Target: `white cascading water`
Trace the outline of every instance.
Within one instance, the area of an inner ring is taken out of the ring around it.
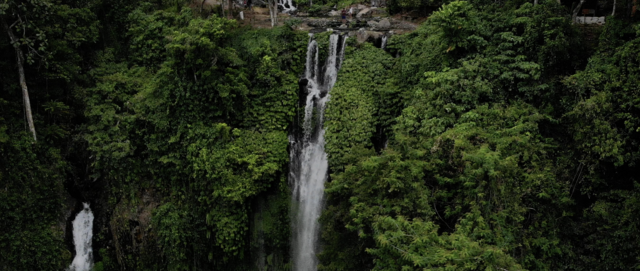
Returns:
[[[68,269],[68,271],[90,271],[93,266],[92,244],[93,226],[93,222],[94,216],[90,208],[88,203],[83,203],[84,209],[78,213],[73,222],[73,239],[76,251],[76,255]]]
[[[282,7],[283,11],[283,13],[290,13],[298,9],[293,5],[292,0],[278,0],[277,5],[278,3],[278,6]]]
[[[328,160],[324,148],[325,144],[323,122],[325,106],[330,97],[329,92],[337,80],[337,74],[343,61],[345,44],[347,37],[332,33],[329,44],[329,52],[324,69],[323,75],[319,74],[318,51],[318,45],[311,35],[307,53],[305,76],[308,82],[307,87],[308,93],[306,99],[304,119],[301,138],[292,137],[290,176],[293,184],[293,206],[298,206],[295,212],[293,244],[292,243],[294,271],[317,271],[317,260],[316,255],[318,247],[319,227],[318,219],[322,209],[324,189],[324,184],[327,178],[328,168]]]
[[[387,36],[382,36],[381,49],[385,49],[385,48],[387,44]]]

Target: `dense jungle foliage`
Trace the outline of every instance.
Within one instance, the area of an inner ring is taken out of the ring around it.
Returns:
[[[572,25],[570,10],[554,1],[441,1],[389,0],[389,12],[437,9],[415,32],[391,37],[385,50],[349,38],[346,55],[326,111],[325,129],[330,168],[322,226],[321,270],[627,270],[640,268],[640,183],[637,177],[640,148],[640,23],[622,9],[601,28]],[[285,25],[271,29],[253,29],[177,0],[145,1],[6,0],[0,3],[0,224],[0,270],[62,270],[69,265],[75,252],[70,240],[69,215],[83,201],[91,202],[96,218],[94,225],[94,270],[258,270],[290,270],[290,205],[288,136],[299,120],[301,94],[299,80],[304,71],[308,34]],[[35,143],[27,125],[19,76],[20,53],[24,56],[24,70],[38,139]],[[361,1],[317,1],[318,5],[347,5]],[[326,47],[328,34],[315,35],[322,49]],[[632,1],[618,0],[619,7],[632,7]]]
[[[330,159],[331,182],[327,183],[328,205],[322,217],[324,244],[321,270],[626,270],[639,268],[637,203],[640,198],[637,173],[639,128],[640,29],[636,23],[609,17],[593,54],[584,39],[585,31],[572,25],[564,8],[551,1],[537,5],[515,2],[498,5],[453,1],[436,12],[414,33],[392,37],[386,52],[369,45],[349,49],[327,112],[327,149]]]

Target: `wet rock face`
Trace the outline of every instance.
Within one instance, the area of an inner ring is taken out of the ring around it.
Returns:
[[[72,227],[72,221],[74,216],[80,211],[79,202],[66,191],[65,191],[63,195],[64,199],[61,214],[58,221],[58,225],[62,231],[64,238],[65,244],[68,250],[73,254],[75,254],[75,250],[73,242]]]
[[[364,28],[366,30],[371,31],[394,32],[399,34],[415,30],[418,26],[412,23],[391,18],[378,18],[356,19],[347,18],[346,28],[341,26],[344,24],[340,17],[326,18],[321,18],[299,17],[302,22],[302,30],[308,31],[314,33],[324,32],[329,28],[337,28],[352,32],[358,29]]]
[[[155,240],[152,236],[151,223],[152,213],[160,204],[160,197],[156,195],[155,191],[148,189],[140,192],[140,198],[136,201],[123,200],[115,206],[108,225],[108,231],[111,235],[111,241],[110,245],[115,249],[116,259],[120,266],[134,268],[136,263],[130,260],[151,257],[156,257],[160,255]],[[137,255],[134,257],[126,257],[129,255]]]
[[[375,44],[376,46],[380,45],[382,41],[382,37],[386,35],[386,32],[376,31],[370,31],[366,30],[362,27],[360,30],[355,33],[356,38],[358,43],[370,42]]]

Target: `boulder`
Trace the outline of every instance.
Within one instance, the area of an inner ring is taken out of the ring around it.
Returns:
[[[374,31],[368,31],[363,28],[361,28],[356,34],[358,44],[359,43],[370,42],[374,42],[380,39],[384,34],[385,33]]]
[[[374,41],[380,39],[385,34],[381,32],[371,31],[366,31],[367,36],[368,36],[367,40],[370,41]]]
[[[355,16],[358,18],[362,18],[364,16],[369,16],[371,12],[371,9],[370,8],[366,8],[362,10]]]
[[[363,28],[361,28],[356,34],[357,41],[358,43],[362,43],[366,41],[368,39],[368,35],[367,31]]]
[[[341,12],[336,10],[333,10],[329,12],[328,15],[332,17],[337,16],[341,16]]]
[[[329,21],[328,20],[323,18],[324,19],[318,19],[314,20],[310,19],[306,20],[302,20],[309,26],[313,28],[325,28],[329,25]]]
[[[257,7],[253,7],[252,9],[254,14],[268,15],[269,13],[269,9],[267,8]]]
[[[359,10],[363,10],[367,8],[365,5],[359,4],[357,6],[358,11]]]
[[[378,28],[382,28],[386,29],[391,27],[391,24],[388,19],[385,18],[385,19],[380,20],[379,24],[378,22]]]
[[[383,17],[388,15],[386,8],[375,8],[373,9],[372,10],[372,16],[383,16]]]
[[[297,30],[303,31],[307,31],[307,32],[313,29],[314,28],[310,27],[307,23],[303,23],[297,26]]]
[[[368,21],[367,20],[367,25],[372,28],[376,28],[378,27],[378,23],[372,20]]]

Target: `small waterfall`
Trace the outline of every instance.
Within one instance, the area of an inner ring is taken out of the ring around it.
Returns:
[[[387,44],[387,36],[382,36],[382,38],[381,49],[385,49],[385,48]]]
[[[73,222],[73,239],[76,251],[76,255],[68,269],[68,271],[87,271],[91,270],[93,266],[92,243],[92,237],[93,221],[94,217],[88,203],[83,203],[84,209],[78,213]]]
[[[341,68],[344,60],[345,52],[347,37],[344,37],[342,40],[340,51],[340,54],[338,60],[338,71]],[[337,76],[336,79],[337,81]],[[335,84],[335,79],[334,82]]]
[[[278,0],[277,2],[278,6],[282,7],[283,11],[283,13],[289,13],[293,12],[297,10],[295,6],[293,5],[292,0]]]
[[[324,183],[327,179],[328,167],[327,155],[324,149],[325,144],[323,123],[325,106],[330,97],[329,92],[337,80],[337,74],[343,61],[346,42],[347,37],[332,33],[329,44],[329,54],[324,67],[324,75],[319,75],[318,45],[311,35],[308,47],[305,73],[305,77],[308,81],[302,136],[290,136],[291,150],[290,179],[293,185],[293,206],[298,206],[295,211],[293,245],[292,243],[294,271],[317,271],[317,260],[316,255],[318,247],[319,227],[318,219],[322,209],[324,189]]]

